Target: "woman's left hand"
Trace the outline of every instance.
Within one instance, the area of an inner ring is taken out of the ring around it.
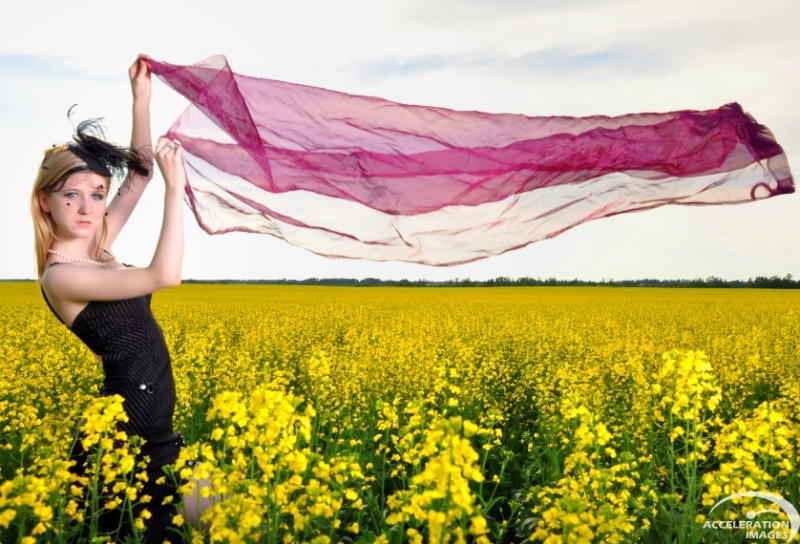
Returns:
[[[183,149],[179,141],[170,139],[163,135],[158,141],[155,154],[156,161],[161,171],[167,188],[178,190],[182,192],[187,183],[185,168],[183,162]]]
[[[151,73],[147,64],[143,59],[150,58],[146,55],[139,55],[129,69],[129,74],[134,101],[150,101],[152,90]]]

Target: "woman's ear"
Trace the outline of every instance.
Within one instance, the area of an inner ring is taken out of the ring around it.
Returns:
[[[49,194],[44,191],[40,190],[37,195],[39,203],[41,210],[45,213],[51,213],[51,209],[50,200]]]

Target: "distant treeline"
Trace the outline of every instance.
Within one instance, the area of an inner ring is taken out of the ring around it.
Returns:
[[[302,280],[184,280],[184,283],[245,284],[321,285],[328,286],[359,286],[363,287],[380,286],[425,287],[489,287],[512,286],[609,286],[626,287],[745,288],[800,289],[800,280],[794,280],[791,273],[782,278],[777,276],[767,277],[762,276],[745,280],[726,280],[715,277],[692,279],[664,280],[654,279],[623,280],[605,279],[600,281],[574,280],[562,280],[554,278],[543,279],[526,277],[519,278],[499,277],[484,281],[473,280],[466,278],[443,281],[413,280],[384,280],[376,278],[355,279],[349,278],[310,278]]]
[[[543,279],[526,277],[512,278],[502,276],[485,281],[460,278],[445,281],[415,280],[385,280],[374,278],[355,279],[351,278],[309,278],[301,280],[282,279],[250,280],[230,280],[184,279],[182,283],[209,284],[261,284],[294,285],[347,286],[365,287],[380,286],[420,287],[491,287],[514,286],[603,286],[626,287],[725,288],[751,288],[800,289],[800,280],[794,280],[790,273],[783,277],[774,276],[770,277],[761,276],[745,280],[726,280],[712,276],[707,278],[667,280],[651,279],[624,280],[604,279],[597,281],[581,280],[577,279],[567,280],[552,278]],[[0,282],[29,282],[34,280],[26,279],[5,279]]]

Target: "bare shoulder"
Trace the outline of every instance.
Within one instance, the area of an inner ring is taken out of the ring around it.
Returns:
[[[52,262],[47,265],[39,283],[48,296],[55,295],[58,290],[58,286],[62,277],[62,272],[69,267],[69,263],[57,262]]]
[[[92,299],[93,285],[97,286],[102,280],[102,276],[98,270],[76,264],[64,262],[54,262],[47,267],[41,279],[41,286],[50,299],[58,299],[66,301],[85,302]]]
[[[91,301],[102,301],[127,299],[151,293],[163,287],[158,282],[158,277],[148,268],[132,268],[115,261],[112,265],[103,268],[71,263],[61,263],[49,266],[42,277],[42,286],[48,296],[65,302],[84,303]]]
[[[88,303],[88,299],[77,299],[70,295],[73,291],[70,285],[74,280],[75,274],[80,273],[79,266],[61,262],[53,262],[45,271],[41,279],[41,286],[47,301],[53,310],[69,328],[75,318]]]

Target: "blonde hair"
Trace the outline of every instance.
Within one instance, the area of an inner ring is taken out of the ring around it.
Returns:
[[[37,280],[41,281],[47,259],[47,252],[56,238],[54,222],[50,213],[45,212],[41,207],[40,200],[40,193],[53,193],[61,189],[69,176],[75,173],[91,170],[88,165],[71,150],[70,146],[65,144],[47,149],[33,185],[31,200],[31,211],[34,227],[34,248],[36,260]],[[104,216],[101,237],[97,249],[96,258],[100,261],[107,235],[107,223]],[[110,186],[110,179],[106,177],[107,187]]]

